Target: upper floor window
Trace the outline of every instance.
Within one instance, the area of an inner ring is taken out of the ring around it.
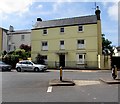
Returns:
[[[79,32],[83,32],[83,26],[79,25],[81,26],[78,26],[78,30]]]
[[[47,34],[47,29],[44,29],[43,32],[43,34]]]
[[[48,42],[47,41],[43,41],[42,44],[42,50],[48,50]]]
[[[82,40],[77,40],[77,47],[78,49],[85,48],[85,40],[81,39]]]
[[[61,33],[64,33],[64,27],[61,27],[60,30]]]
[[[25,35],[21,35],[21,41],[24,41],[25,39]]]
[[[11,36],[8,36],[8,41],[11,41]]]

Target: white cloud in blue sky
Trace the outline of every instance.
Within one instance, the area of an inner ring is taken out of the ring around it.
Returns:
[[[118,43],[118,2],[114,0],[110,0],[106,2],[104,0],[82,0],[64,0],[64,3],[63,0],[57,0],[55,3],[55,0],[46,0],[46,3],[45,0],[16,0],[18,1],[12,0],[2,0],[0,4],[0,20],[2,20],[0,26],[7,29],[9,28],[9,25],[13,25],[15,29],[31,29],[32,27],[32,25],[34,25],[36,21],[36,18],[39,17],[43,19],[43,21],[45,20],[49,20],[61,18],[68,18],[72,17],[90,15],[94,15],[95,10],[92,8],[95,8],[94,3],[96,1],[96,3],[99,7],[101,11],[102,30],[102,33],[104,33],[106,38],[107,38],[112,41],[113,45],[117,45]],[[51,1],[53,2],[50,2]]]

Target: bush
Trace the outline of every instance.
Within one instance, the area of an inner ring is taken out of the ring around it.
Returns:
[[[6,55],[4,56],[2,60],[6,63],[12,65],[12,68],[15,68],[16,63],[20,61],[18,60],[21,59],[25,60],[31,56],[31,52],[29,52],[31,51],[27,52],[23,49],[17,49],[17,50],[10,52]]]
[[[17,55],[7,55],[2,59],[4,63],[5,62],[7,64],[11,65],[13,67],[11,68],[15,68],[17,62],[19,62],[19,56]]]
[[[36,59],[36,63],[41,64],[45,64],[45,62],[41,54],[38,53]]]

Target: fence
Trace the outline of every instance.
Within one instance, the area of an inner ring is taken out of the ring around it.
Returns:
[[[98,69],[98,62],[96,61],[85,61],[84,64],[81,64],[76,61],[66,61],[65,63],[65,67],[63,68],[75,68],[79,69],[77,68],[88,69]],[[52,61],[47,61],[46,64],[48,67],[49,68],[59,68],[60,66],[60,62]]]

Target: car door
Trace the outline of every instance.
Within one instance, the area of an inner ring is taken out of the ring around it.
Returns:
[[[33,64],[32,63],[28,61],[27,64],[27,69],[31,71],[32,69],[33,71]]]
[[[27,62],[25,61],[21,63],[21,66],[22,70],[27,70]]]

